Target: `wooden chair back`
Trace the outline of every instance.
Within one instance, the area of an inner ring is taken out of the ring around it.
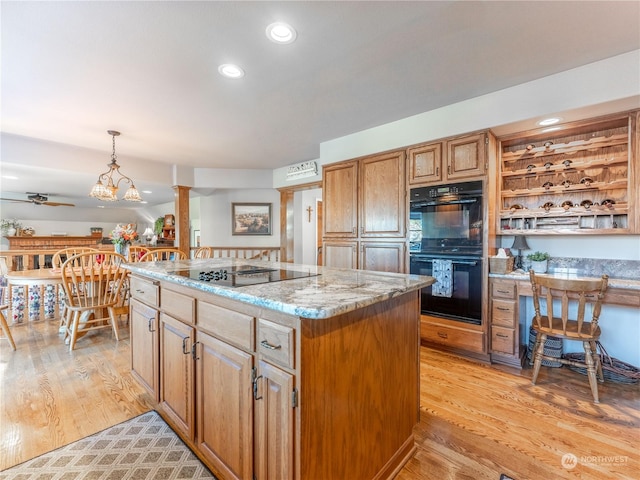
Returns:
[[[535,326],[538,330],[554,335],[579,339],[593,337],[597,331],[602,302],[608,286],[608,276],[604,275],[599,279],[558,278],[551,276],[539,276],[530,270],[530,279],[533,291],[534,317]],[[577,311],[574,319],[569,317],[569,301],[577,301]],[[586,305],[592,303],[591,318],[585,318],[586,312]],[[546,315],[541,314],[541,305],[545,307]]]
[[[70,350],[73,350],[79,333],[105,328],[112,328],[116,339],[118,339],[117,323],[115,309],[121,299],[120,292],[127,280],[127,271],[121,265],[126,262],[125,257],[114,252],[105,252],[95,251],[82,253],[68,258],[61,266],[61,277],[66,299],[66,306],[69,311],[69,320],[65,326],[65,338],[70,336]]]
[[[149,248],[143,246],[137,245],[130,245],[128,253],[128,261],[133,263],[140,261],[142,256],[150,251]]]
[[[98,252],[98,250],[94,248],[88,247],[70,247],[59,250],[55,252],[52,258],[52,268],[61,268],[62,264],[69,258],[77,255],[83,253]]]
[[[173,261],[178,260],[186,260],[187,258],[186,254],[180,250],[176,248],[163,248],[151,250],[142,256],[139,260],[140,262],[159,261],[165,261],[169,260]]]
[[[204,246],[206,247],[200,247],[195,251],[194,258],[197,259],[208,259],[213,257],[213,247],[208,247]]]

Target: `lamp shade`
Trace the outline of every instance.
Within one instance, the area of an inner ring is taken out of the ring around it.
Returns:
[[[149,227],[147,227],[144,232],[143,235],[147,237],[150,237],[154,235],[154,234],[153,230]]]
[[[530,248],[527,243],[525,236],[515,236],[513,245],[512,245],[511,249],[520,250],[526,250],[530,249]]]

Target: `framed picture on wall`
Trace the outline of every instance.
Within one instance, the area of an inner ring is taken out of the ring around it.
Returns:
[[[271,235],[272,231],[272,203],[232,203],[232,235]]]

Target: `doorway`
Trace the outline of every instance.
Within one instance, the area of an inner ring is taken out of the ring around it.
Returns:
[[[323,249],[322,237],[323,231],[323,207],[322,200],[316,200],[316,250],[317,254],[316,259],[316,265],[321,266],[323,265],[323,255],[322,257]]]

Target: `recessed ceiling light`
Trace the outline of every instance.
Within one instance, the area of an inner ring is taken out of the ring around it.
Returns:
[[[245,72],[239,66],[231,64],[223,64],[218,67],[218,72],[222,75],[228,78],[237,79],[242,78]]]
[[[266,32],[267,38],[272,41],[279,44],[286,44],[293,43],[297,37],[297,33],[295,29],[289,25],[283,22],[276,22],[271,24],[266,28]]]
[[[541,126],[547,126],[552,125],[557,123],[562,119],[558,117],[553,117],[551,118],[547,118],[539,121],[539,122],[536,123]]]
[[[150,194],[153,192],[149,190],[143,190],[142,193],[149,194]]]
[[[10,180],[17,180],[18,178],[18,177],[10,175],[3,175],[2,178]]]

